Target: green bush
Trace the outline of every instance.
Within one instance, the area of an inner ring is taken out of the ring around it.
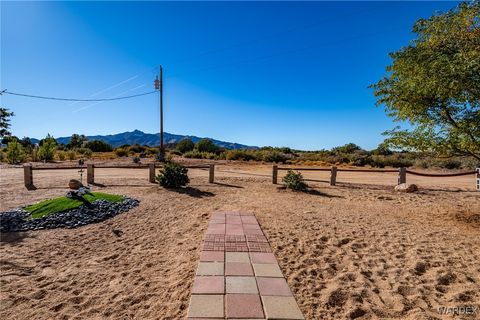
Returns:
[[[38,151],[38,157],[40,160],[49,161],[53,160],[55,152],[57,147],[57,143],[55,139],[51,136],[50,137],[49,133],[45,139],[43,139]]]
[[[275,151],[268,151],[264,152],[262,159],[262,160],[266,162],[285,163],[288,159],[287,155],[284,154],[284,153],[277,151],[273,150]]]
[[[20,143],[15,139],[12,140],[12,141],[8,143],[8,146],[6,151],[6,155],[7,159],[10,164],[17,164],[22,163],[25,159],[25,154],[24,149]]]
[[[304,181],[302,174],[299,172],[295,172],[292,170],[288,170],[287,174],[284,176],[282,180],[285,184],[288,189],[296,190],[299,191],[303,191],[307,190],[308,186],[307,185]]]
[[[133,163],[137,164],[141,162],[141,161],[140,157],[136,156],[132,158]]]
[[[117,156],[118,157],[124,157],[128,156],[128,151],[123,148],[117,148],[116,150],[115,148],[115,153]]]
[[[186,138],[177,143],[176,150],[183,154],[183,153],[191,151],[194,149],[195,145],[190,138]]]
[[[188,169],[181,165],[171,161],[166,162],[159,174],[156,178],[160,185],[167,188],[179,188],[185,186],[189,183],[189,179],[187,173],[188,173]]]
[[[169,153],[172,155],[177,155],[181,156],[182,154],[183,153],[178,150],[174,149],[175,150],[171,150]]]
[[[194,150],[192,151],[186,152],[186,153],[182,155],[186,158],[205,159],[217,159],[218,156],[214,153],[206,152],[200,152],[196,150]]]
[[[442,161],[441,161],[438,163],[439,167],[447,169],[460,169],[462,166],[462,162],[456,159],[447,159]]]
[[[146,149],[146,147],[136,144],[128,147],[127,149],[129,153],[141,153],[145,151]]]
[[[103,141],[99,140],[92,140],[94,141],[89,141],[85,143],[85,147],[89,149],[93,152],[111,152],[113,149],[111,145]]]
[[[247,161],[254,160],[258,160],[258,152],[254,151],[239,149],[241,150],[230,150],[226,152],[226,160],[238,160]]]
[[[219,151],[219,148],[214,144],[212,140],[205,138],[200,140],[195,144],[195,145],[194,149],[200,152],[204,152],[215,153]]]

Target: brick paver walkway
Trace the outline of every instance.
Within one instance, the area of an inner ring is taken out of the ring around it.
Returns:
[[[268,241],[264,235],[256,218],[252,213],[232,213],[214,213],[211,218],[203,244],[203,249],[194,282],[188,314],[188,319],[304,319],[302,314],[279,267]]]

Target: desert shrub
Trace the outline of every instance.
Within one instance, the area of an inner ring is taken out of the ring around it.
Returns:
[[[70,150],[67,152],[67,156],[69,160],[75,160],[76,158],[76,152],[74,150]]]
[[[38,151],[38,157],[40,160],[49,161],[53,160],[57,145],[56,141],[52,136],[48,135],[45,139],[42,139],[41,144]]]
[[[226,160],[240,160],[244,161],[257,160],[258,156],[257,157],[258,152],[247,150],[239,149],[241,150],[230,150],[226,152],[225,156]]]
[[[5,153],[2,151],[0,151],[0,162],[3,162],[6,158]]]
[[[119,148],[115,149],[115,154],[119,157],[124,157],[128,155],[128,151],[123,148]]]
[[[61,161],[64,161],[66,158],[66,153],[63,151],[57,151],[56,156],[57,154],[57,158]]]
[[[133,153],[140,153],[145,151],[146,149],[146,147],[135,144],[136,145],[132,145],[127,148],[126,148],[130,154]]]
[[[462,162],[456,159],[445,159],[447,160],[440,161],[438,164],[439,167],[447,169],[460,169],[462,166]]]
[[[219,151],[219,148],[214,144],[212,140],[205,138],[200,140],[195,144],[195,145],[194,149],[200,152],[204,152],[215,153]]]
[[[181,165],[171,161],[167,161],[161,170],[159,175],[157,175],[156,179],[161,186],[168,188],[179,188],[185,186],[189,183],[189,179],[187,173],[188,173],[188,169]]]
[[[194,150],[192,151],[186,152],[186,153],[182,155],[186,158],[205,159],[216,159],[217,155],[215,153],[207,152],[199,152],[198,150]]]
[[[88,159],[90,159],[91,158],[93,154],[92,150],[91,150],[87,148],[85,148],[85,150],[83,152],[83,156],[87,158]]]
[[[287,188],[294,190],[302,191],[306,190],[308,186],[306,184],[304,181],[302,174],[299,172],[295,172],[292,170],[288,170],[287,174],[284,176],[282,180],[285,184]]]
[[[133,163],[137,164],[141,162],[141,161],[140,157],[136,156],[132,158]]]
[[[178,156],[182,155],[182,152],[178,150],[174,149],[175,150],[171,150],[170,153],[172,155],[180,155]]]
[[[186,138],[177,143],[176,150],[183,154],[184,153],[190,151],[191,151],[194,149],[195,145],[190,138]]]
[[[158,148],[156,148],[146,147],[144,152],[145,152],[146,155],[154,155],[158,153],[159,152]]]
[[[275,151],[267,151],[263,153],[262,160],[266,162],[285,163],[288,159],[287,155],[284,155],[286,154],[273,150]]]
[[[402,167],[409,167],[413,165],[413,160],[411,160],[405,157],[401,154],[393,154],[395,155],[387,156],[372,156],[372,160],[371,165],[374,167],[384,168],[385,167],[395,167],[393,168]]]
[[[7,161],[11,164],[18,164],[23,162],[25,158],[25,153],[24,149],[20,143],[15,139],[13,139],[13,140],[9,142],[7,147],[6,154]]]
[[[94,141],[89,141],[85,143],[85,147],[89,149],[94,152],[111,152],[113,149],[113,147],[109,144],[103,141],[99,140],[92,140]]]

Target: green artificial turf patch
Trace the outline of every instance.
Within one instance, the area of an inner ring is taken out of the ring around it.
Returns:
[[[31,218],[39,218],[55,213],[70,210],[78,207],[84,204],[80,201],[65,197],[61,197],[53,199],[46,200],[36,204],[26,207],[25,210],[31,214]],[[93,202],[96,200],[104,199],[110,202],[120,202],[124,200],[122,196],[103,193],[97,192],[92,192],[91,194],[87,194],[82,197],[89,202]]]

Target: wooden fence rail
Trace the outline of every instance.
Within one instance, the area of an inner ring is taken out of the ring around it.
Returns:
[[[397,169],[362,169],[340,168],[333,166],[330,168],[288,167],[278,167],[278,165],[272,165],[272,183],[277,185],[278,181],[278,171],[286,171],[290,170],[299,171],[330,171],[330,186],[336,186],[337,172],[354,172],[377,173],[398,173],[398,177],[397,184],[407,183],[407,173],[414,175],[430,177],[452,177],[469,175],[476,174],[476,190],[480,192],[480,168],[478,168],[474,171],[462,172],[446,174],[434,174],[422,173],[409,170],[405,167],[401,167]]]
[[[95,169],[149,169],[149,182],[156,183],[156,177],[155,172],[157,168],[161,168],[164,166],[153,163],[149,163],[151,164],[143,165],[132,166],[124,165],[117,166],[111,165],[98,165],[92,164],[72,166],[43,167],[34,167],[30,164],[28,165],[24,165],[24,184],[27,189],[31,190],[35,189],[33,181],[33,171],[42,170],[74,170],[87,169],[87,184],[95,184]],[[208,179],[209,183],[214,183],[215,164],[211,164],[209,165],[195,165],[185,166],[186,168],[191,169],[208,169],[209,173]]]

